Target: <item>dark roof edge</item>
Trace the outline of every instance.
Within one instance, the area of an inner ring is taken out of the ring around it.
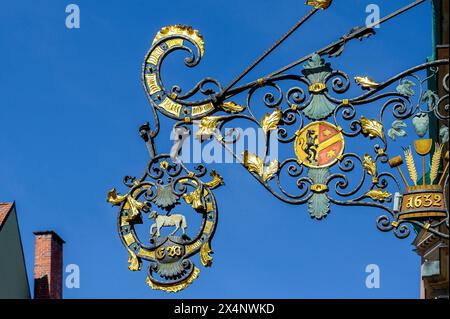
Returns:
[[[55,239],[59,241],[63,244],[65,244],[65,242],[55,231],[49,230],[45,230],[47,231],[34,231],[33,234],[36,235],[52,235]]]

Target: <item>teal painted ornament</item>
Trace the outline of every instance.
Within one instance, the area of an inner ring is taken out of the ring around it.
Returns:
[[[403,129],[407,127],[407,125],[401,120],[396,119],[392,124],[391,127],[388,131],[388,135],[391,139],[395,141],[397,137],[403,137],[407,135],[406,131]]]
[[[413,126],[415,131],[420,138],[424,137],[428,131],[429,127],[429,122],[430,122],[428,113],[422,112],[415,114],[412,120]]]
[[[326,194],[327,193],[314,193],[308,202],[308,211],[311,217],[317,219],[321,219],[327,216],[330,210],[330,202]],[[330,174],[328,168],[310,168],[308,172],[308,176],[314,184],[326,184],[328,178]]]
[[[304,64],[302,72],[313,86],[319,86],[318,90],[310,91],[312,95],[311,103],[303,110],[304,114],[311,120],[319,120],[328,117],[334,110],[336,106],[327,99],[323,94],[324,90],[319,88],[323,88],[325,79],[332,71],[330,64],[325,62],[318,54],[315,54]]]
[[[449,127],[445,125],[443,125],[440,127],[439,134],[441,141],[441,143],[445,144],[446,143],[449,141]]]

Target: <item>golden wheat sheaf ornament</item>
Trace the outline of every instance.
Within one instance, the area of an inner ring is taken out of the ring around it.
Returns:
[[[422,177],[419,181],[419,175],[414,156],[413,149],[411,146],[403,149],[407,170],[413,185],[409,184],[400,167],[404,163],[400,155],[390,160],[391,166],[398,168],[406,187],[401,200],[399,219],[404,219],[427,220],[447,217],[447,211],[444,194],[443,182],[448,170],[448,163],[444,169],[438,181],[439,170],[443,157],[443,146],[438,143],[434,144],[434,152],[431,158],[430,168],[427,176],[427,159],[430,154],[433,147],[433,141],[430,139],[423,139],[414,141],[414,147],[415,153],[421,157],[422,167]],[[448,150],[444,157],[448,161],[449,154]]]

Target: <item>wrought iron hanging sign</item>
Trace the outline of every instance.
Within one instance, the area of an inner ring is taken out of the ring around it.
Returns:
[[[375,34],[374,25],[353,29],[335,42],[269,75],[239,87],[237,83],[282,42],[319,10],[330,7],[331,0],[307,1],[313,9],[260,58],[224,89],[216,79],[206,78],[185,94],[177,85],[168,90],[162,80],[160,70],[165,58],[174,51],[182,50],[189,54],[184,63],[190,67],[196,66],[205,54],[204,40],[197,30],[181,25],[162,28],[157,34],[143,63],[142,80],[154,117],[154,129],[147,124],[141,127],[140,133],[147,145],[151,158],[142,177],[126,177],[123,182],[129,190],[122,196],[114,189],[109,192],[107,201],[120,207],[118,217],[118,233],[129,254],[129,270],[140,271],[143,259],[149,262],[147,282],[152,288],[175,292],[185,288],[198,277],[199,270],[190,258],[197,254],[204,267],[212,265],[211,244],[217,224],[218,212],[213,190],[223,184],[222,177],[215,171],[209,172],[203,164],[191,169],[174,154],[157,154],[154,141],[159,132],[159,113],[177,122],[173,126],[191,133],[194,121],[199,121],[198,138],[216,140],[238,160],[260,184],[280,200],[295,205],[305,204],[311,217],[320,220],[329,213],[332,205],[362,206],[382,209],[386,213],[377,219],[377,227],[383,231],[393,231],[398,238],[406,238],[410,233],[410,225],[427,230],[448,239],[448,209],[445,198],[448,187],[448,127],[441,127],[441,140],[425,139],[431,117],[448,121],[448,73],[443,78],[444,96],[425,88],[428,80],[436,78],[441,66],[448,65],[448,60],[433,61],[414,67],[380,83],[365,75],[355,76],[354,80],[363,93],[351,99],[348,94],[352,81],[346,73],[336,70],[324,59],[339,56],[348,42]],[[236,155],[232,147],[238,139],[224,132],[225,124],[230,125],[237,119],[247,121],[265,131],[266,142],[263,156],[247,151]],[[268,159],[271,137],[289,147],[290,157],[283,159]],[[261,93],[267,113],[260,117],[256,116],[254,97]],[[405,136],[411,126],[419,137],[412,145],[402,145],[401,138]],[[357,140],[367,145],[363,154],[353,153],[350,142]],[[144,241],[140,239],[138,228],[146,220],[151,222]],[[380,24],[423,2],[417,1],[381,20]],[[364,105],[375,104],[379,115],[366,115]],[[286,73],[297,65],[303,65],[301,72]],[[244,96],[246,103],[236,103],[238,96]],[[203,95],[199,101],[191,100],[196,95]],[[286,190],[284,184],[297,191]],[[187,218],[188,209],[192,219]]]

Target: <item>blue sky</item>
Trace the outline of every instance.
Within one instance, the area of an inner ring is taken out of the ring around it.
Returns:
[[[201,31],[206,43],[206,54],[200,65],[193,70],[186,70],[180,62],[170,67],[167,75],[168,81],[188,86],[205,76],[214,76],[225,85],[293,25],[309,9],[300,1],[170,1],[76,1],[81,10],[81,29],[70,30],[65,27],[65,8],[70,2],[53,0],[29,1],[18,0],[0,2],[0,54],[2,65],[0,82],[0,201],[16,201],[29,277],[33,276],[34,239],[32,231],[54,228],[65,240],[64,264],[79,264],[81,271],[81,289],[64,289],[65,298],[229,298],[419,298],[420,259],[412,250],[412,236],[405,240],[396,239],[392,233],[382,233],[376,229],[375,220],[382,212],[375,210],[334,207],[326,220],[318,222],[310,219],[304,206],[290,206],[277,200],[238,165],[216,165],[227,184],[215,192],[220,209],[220,220],[214,241],[214,267],[207,269],[202,268],[200,278],[188,289],[176,295],[153,291],[145,285],[145,271],[134,273],[127,270],[127,254],[116,233],[116,209],[105,202],[106,192],[113,186],[119,187],[124,175],[141,175],[148,159],[146,149],[137,133],[137,128],[151,117],[150,109],[140,83],[141,62],[155,34],[162,26],[181,23],[193,26]],[[341,69],[352,75],[369,74],[376,79],[384,79],[425,61],[431,53],[431,4],[425,3],[379,29],[378,35],[361,42],[352,42],[340,58],[329,60],[335,69]],[[309,53],[346,33],[354,26],[364,24],[366,6],[374,1],[348,0],[335,2],[331,8],[316,15],[246,79],[252,80]],[[381,289],[365,288],[365,266],[376,263],[381,268]],[[383,16],[411,1],[376,1]],[[169,152],[170,142],[167,129],[158,137],[158,151]],[[364,152],[364,145],[354,145],[356,151]]]

